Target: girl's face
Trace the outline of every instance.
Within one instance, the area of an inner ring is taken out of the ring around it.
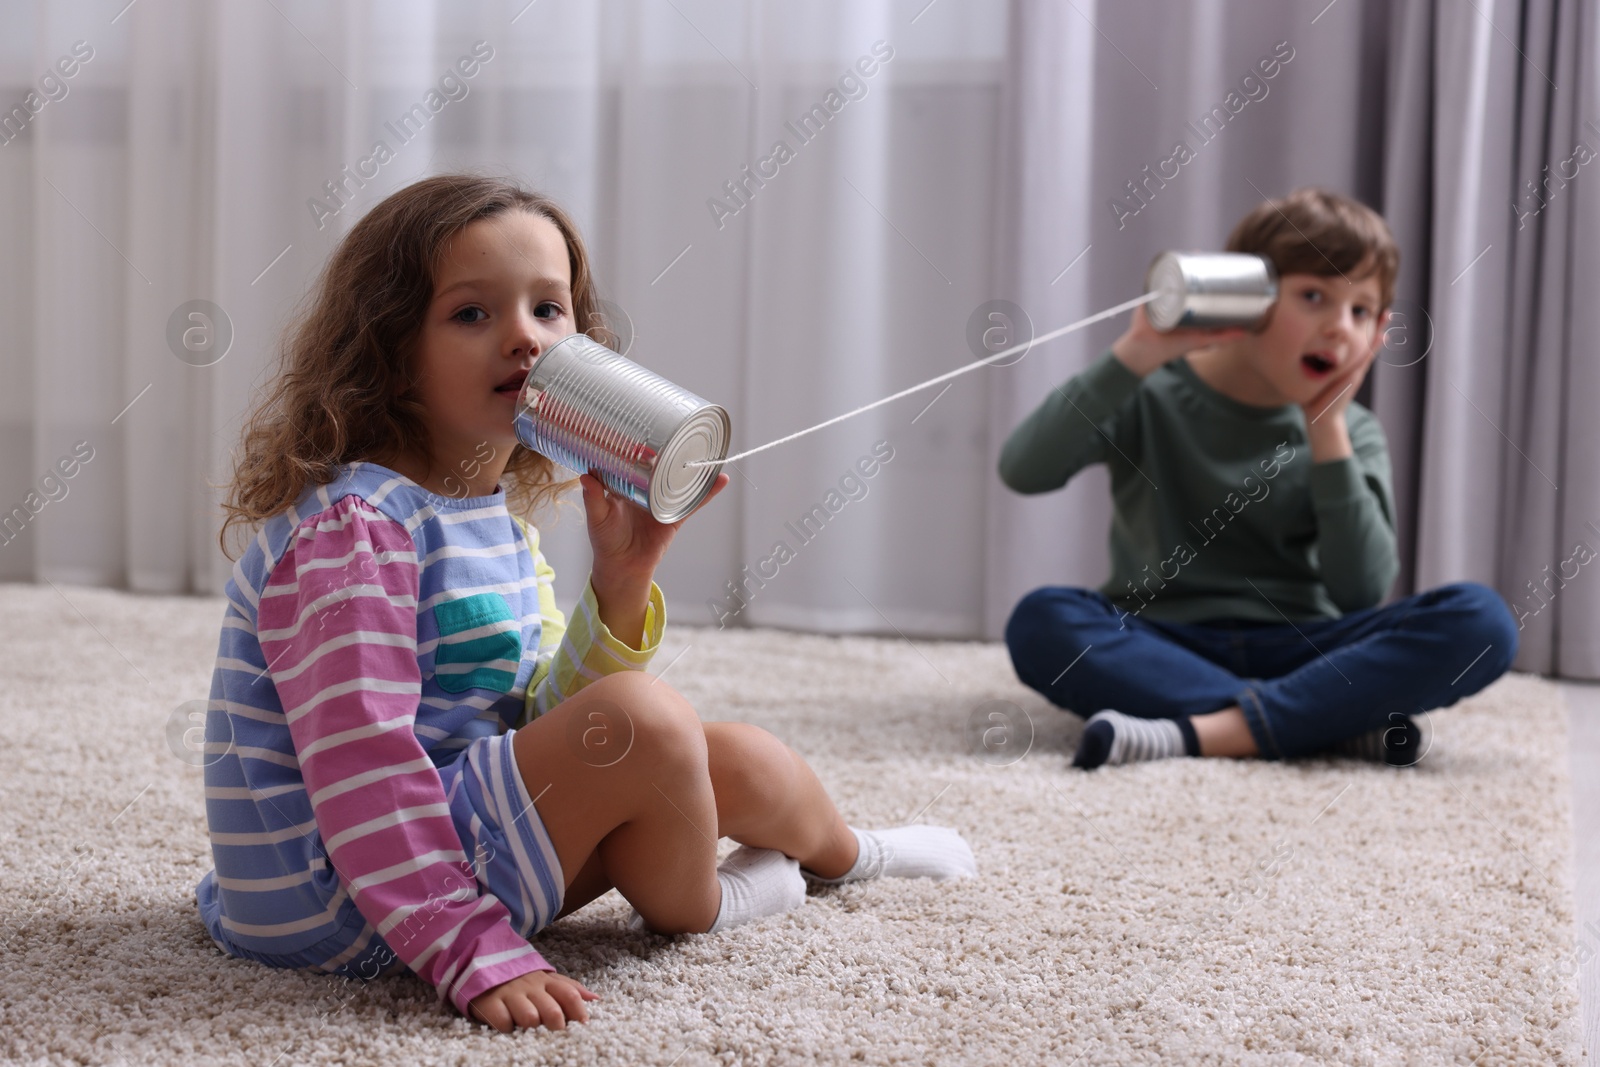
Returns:
[[[423,322],[416,353],[417,389],[424,404],[434,452],[431,465],[434,479],[450,475],[463,480],[462,466],[476,474],[480,465],[492,472],[493,480],[483,479],[491,490],[517,442],[512,423],[519,391],[535,359],[557,341],[575,332],[568,248],[559,228],[550,220],[530,212],[515,210],[469,224],[445,247],[435,273],[434,293]]]

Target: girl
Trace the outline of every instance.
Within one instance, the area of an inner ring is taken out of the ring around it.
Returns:
[[[828,884],[880,876],[962,877],[977,873],[970,849],[954,831],[921,825],[868,833],[848,828],[805,761],[763,729],[740,723],[702,723],[683,697],[642,671],[661,641],[666,609],[652,576],[677,529],[607,491],[591,473],[579,477],[594,565],[569,624],[558,608],[536,530],[520,517],[567,489],[550,461],[520,446],[512,427],[519,388],[539,353],[575,330],[606,340],[585,250],[571,221],[552,201],[497,179],[452,175],[423,180],[383,200],[340,242],[283,353],[281,373],[244,433],[222,529],[259,527],[232,571],[207,720],[206,810],[215,865],[196,889],[207,932],[223,952],[268,964],[370,978],[411,968],[460,1011],[499,1029],[586,1020],[591,991],[556,972],[525,939],[615,886],[636,909],[634,923],[662,933],[714,931],[803,904],[806,875]],[[745,845],[719,868],[715,856],[720,835]]]

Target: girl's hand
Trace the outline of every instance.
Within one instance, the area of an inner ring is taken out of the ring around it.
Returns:
[[[594,473],[590,472],[580,476],[589,537],[594,557],[592,569],[597,576],[602,574],[620,579],[642,576],[648,582],[677,531],[688,516],[670,524],[659,523],[646,509],[638,507],[621,496],[608,492]],[[730,479],[728,474],[719,471],[710,491],[694,511],[701,509],[721,491]]]
[[[1193,350],[1245,337],[1250,331],[1243,327],[1197,328],[1181,328],[1162,333],[1149,323],[1144,304],[1134,309],[1129,328],[1112,346],[1113,353],[1126,367],[1142,378],[1171,360]]]
[[[549,971],[535,971],[517,977],[483,992],[469,1002],[470,1017],[485,1022],[501,1033],[509,1033],[516,1027],[531,1028],[542,1024],[552,1030],[564,1030],[567,1020],[586,1023],[589,1017],[583,1001],[598,1000],[598,996],[574,979]]]
[[[601,619],[615,636],[636,649],[642,640],[645,607],[648,603],[653,575],[673,537],[688,516],[668,525],[658,522],[648,511],[608,491],[592,471],[579,477],[593,558],[590,580],[600,609]],[[729,482],[729,474],[719,471],[711,489],[694,512],[708,504]]]

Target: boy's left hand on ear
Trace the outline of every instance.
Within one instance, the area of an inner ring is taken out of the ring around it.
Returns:
[[[1308,425],[1342,417],[1364,380],[1377,353],[1383,346],[1390,313],[1386,311],[1379,319],[1373,340],[1367,351],[1331,378],[1315,397],[1301,405]]]
[[[608,492],[594,473],[580,475],[588,531],[594,556],[593,571],[616,577],[632,577],[648,582],[680,526],[687,520],[688,516],[668,525],[657,521],[648,510],[637,506],[619,495]],[[727,473],[719,471],[710,491],[696,508],[696,512],[716,496],[730,480]]]

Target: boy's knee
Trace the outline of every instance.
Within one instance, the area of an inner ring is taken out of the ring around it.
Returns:
[[[1014,607],[1005,626],[1004,637],[1007,646],[1015,650],[1019,644],[1040,630],[1046,619],[1051,589],[1041,588],[1026,594]]]
[[[1005,630],[1005,639],[1008,646],[1015,650],[1041,635],[1059,638],[1072,623],[1086,614],[1103,611],[1089,591],[1071,587],[1050,586],[1033,590],[1020,600],[1009,617]]]
[[[1005,640],[1013,667],[1020,681],[1058,704],[1062,703],[1063,693],[1058,687],[1063,667],[1072,662],[1096,640],[1096,633],[1111,611],[1095,591],[1071,587],[1044,587],[1027,594],[1014,609],[1006,627]]]
[[[1519,632],[1514,616],[1502,597],[1492,588],[1477,582],[1458,582],[1440,588],[1440,605],[1449,609],[1449,627],[1451,634],[1471,657],[1482,653],[1482,661],[1473,665],[1481,670],[1475,672],[1486,684],[1507,671],[1515,658],[1519,643]]]

